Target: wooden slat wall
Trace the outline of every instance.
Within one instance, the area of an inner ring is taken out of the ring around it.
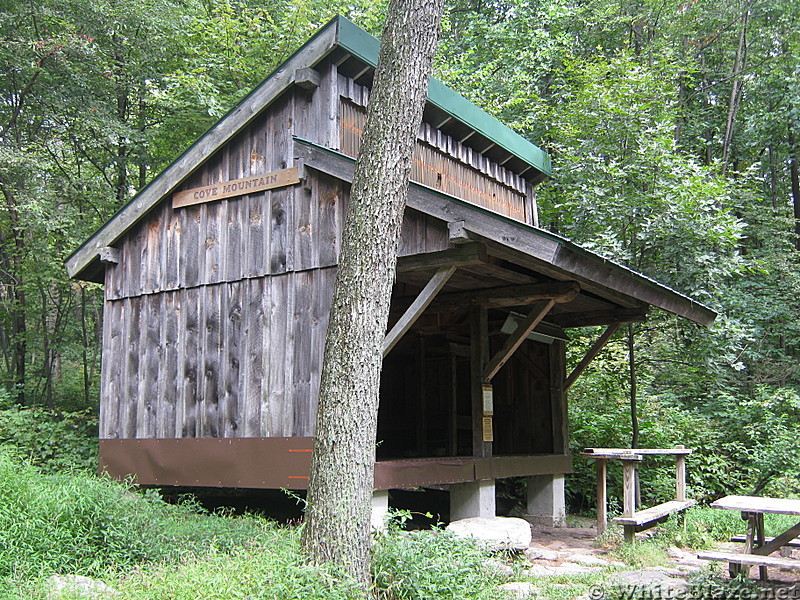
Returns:
[[[102,399],[101,438],[244,437],[312,436],[316,407],[315,407],[327,319],[336,268],[329,268],[121,299],[107,304],[109,327],[104,347],[107,368]]]
[[[100,437],[104,439],[125,438],[309,436],[313,433],[324,338],[347,204],[347,189],[337,180],[309,170],[305,186],[297,186],[176,209],[167,198],[120,243],[120,263],[107,267]],[[320,91],[326,86],[335,94],[335,69],[331,69],[312,98],[331,114],[327,129],[312,118],[305,93],[297,90],[278,101],[185,182],[184,189],[288,167],[292,133],[320,141],[338,134],[338,92],[331,102]],[[447,225],[409,209],[403,228],[399,255],[442,250],[448,247]]]
[[[424,123],[420,126],[419,139],[413,160],[411,180],[517,220],[532,223],[532,199],[527,197],[528,186],[525,180],[475,151],[435,129],[431,125]],[[340,86],[343,96],[340,106],[340,149],[343,153],[356,157],[358,153],[366,116],[365,106],[368,100],[368,90],[340,76]]]

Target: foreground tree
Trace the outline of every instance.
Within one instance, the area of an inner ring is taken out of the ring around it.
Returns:
[[[303,549],[314,562],[332,561],[363,582],[369,582],[369,528],[383,339],[385,335],[401,225],[406,201],[412,156],[426,96],[427,84],[435,50],[443,0],[393,0],[387,15],[360,154],[356,165],[333,299],[325,349],[303,542]]]

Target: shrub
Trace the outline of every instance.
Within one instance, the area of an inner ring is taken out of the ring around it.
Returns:
[[[466,598],[477,600],[501,597],[497,588],[498,584],[502,583],[501,576],[486,567],[487,553],[471,542],[457,538],[448,532],[439,530],[407,532],[393,530],[388,534],[380,537],[374,549],[372,568],[377,595],[380,600],[431,600],[446,599],[459,600]]]
[[[25,408],[4,404],[0,400],[0,446],[10,447],[47,473],[76,469],[90,471],[97,470],[98,442],[97,419],[92,411],[64,413],[38,408]]]

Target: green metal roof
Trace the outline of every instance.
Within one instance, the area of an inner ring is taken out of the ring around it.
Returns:
[[[552,176],[552,167],[549,155],[477,106],[436,79],[431,78],[429,82],[428,101],[439,109],[473,129],[499,146],[518,157],[548,176]],[[369,65],[375,67],[378,60],[380,41],[347,19],[341,16],[334,19],[338,27],[338,42],[340,46]]]

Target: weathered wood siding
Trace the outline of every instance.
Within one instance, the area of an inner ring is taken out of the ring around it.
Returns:
[[[411,180],[517,220],[528,223],[535,223],[535,207],[526,180],[426,123],[422,123],[412,166]],[[345,78],[339,76],[339,90],[342,97],[339,109],[339,147],[342,152],[351,156],[357,156],[365,123],[369,90]]]
[[[174,209],[168,197],[120,244],[120,263],[107,267],[101,391],[101,438],[240,437],[308,436],[312,434],[325,333],[349,190],[339,181],[309,170],[304,184]],[[291,135],[298,135],[325,144],[338,137],[336,73],[329,68],[313,96],[297,89],[284,96],[189,178],[180,189],[189,189],[291,167]],[[410,210],[402,231],[400,255],[445,249],[449,244],[446,224]]]

